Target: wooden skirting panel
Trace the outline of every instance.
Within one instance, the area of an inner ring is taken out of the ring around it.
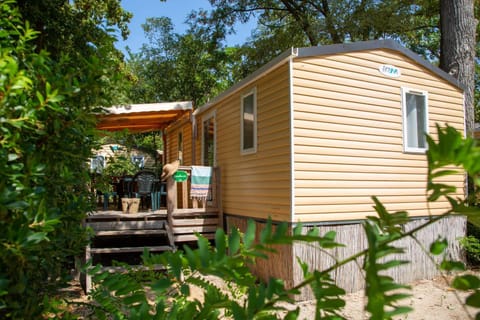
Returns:
[[[394,244],[405,249],[405,254],[397,255],[396,258],[410,261],[410,263],[390,270],[386,273],[398,282],[406,284],[422,279],[431,279],[440,274],[435,265],[426,254],[431,243],[440,237],[446,237],[449,243],[446,255],[451,259],[464,261],[464,255],[457,239],[466,235],[466,217],[453,216],[439,221],[415,233],[419,243],[411,238],[403,239]],[[366,239],[362,223],[354,224],[330,225],[319,225],[320,234],[324,234],[328,231],[333,230],[337,232],[336,241],[347,246],[323,252],[319,248],[312,245],[301,243],[293,244],[293,255],[308,263],[314,269],[323,270],[331,266],[334,262],[332,256],[339,261],[344,259],[366,248]],[[363,258],[355,262],[351,262],[335,270],[331,275],[335,279],[338,286],[349,292],[354,292],[365,288],[365,278],[362,270]],[[296,262],[293,267],[293,277],[295,285],[304,279],[300,267]],[[410,230],[426,222],[425,218],[411,220],[405,227],[405,230]],[[310,290],[303,290],[298,300],[309,300],[314,298]],[[434,258],[438,263],[443,257],[439,256]],[[304,227],[305,231],[312,227]],[[389,256],[389,261],[394,256]]]
[[[336,231],[336,241],[346,246],[324,251],[314,244],[297,243],[292,246],[283,245],[275,248],[278,252],[270,255],[268,260],[258,259],[255,265],[251,266],[252,272],[265,282],[271,277],[281,278],[289,288],[303,281],[303,273],[297,261],[297,257],[308,264],[313,269],[324,270],[333,265],[334,259],[340,261],[366,248],[367,243],[362,223],[326,224],[317,223],[321,235],[331,230]],[[399,259],[412,261],[410,263],[390,270],[386,273],[401,283],[407,284],[420,279],[431,279],[439,275],[437,268],[427,255],[424,250],[428,251],[430,244],[439,237],[446,237],[449,243],[446,255],[451,259],[464,261],[464,254],[457,239],[466,235],[466,217],[454,216],[439,221],[416,233],[419,244],[411,238],[400,240],[396,245],[405,248],[405,253],[395,257]],[[355,262],[351,262],[335,270],[331,275],[335,280],[338,286],[349,292],[354,292],[365,288],[365,278],[362,270],[363,258]],[[245,231],[248,218],[225,214],[227,231],[232,227],[238,227],[241,231]],[[426,222],[426,218],[415,218],[405,225],[405,230],[410,230]],[[314,298],[310,290],[305,288],[295,300],[309,300]],[[265,224],[263,221],[256,221],[257,233],[257,238]],[[304,232],[312,228],[312,226],[304,226]],[[441,261],[441,256],[435,258],[437,262]]]
[[[293,245],[293,256],[308,264],[313,269],[320,270],[324,270],[331,266],[335,263],[334,258],[340,261],[362,250],[366,247],[366,238],[361,223],[351,224],[317,226],[320,230],[320,235],[324,235],[327,231],[336,231],[336,242],[341,243],[346,245],[346,247],[340,247],[323,251],[317,244],[311,243],[297,243]],[[362,260],[355,263],[349,263],[331,273],[332,278],[334,278],[338,286],[350,292],[356,291],[360,289],[364,286],[364,277],[361,271]],[[293,273],[294,283],[297,284],[303,280],[303,272],[296,261],[293,267]],[[299,298],[301,300],[309,300],[314,298],[310,290],[303,290]],[[313,227],[304,227],[304,232],[306,232]]]
[[[269,278],[273,277],[281,279],[284,281],[287,287],[291,287],[293,284],[292,246],[289,245],[273,246],[277,253],[268,254],[268,259],[257,258],[256,263],[250,266],[253,273],[263,281],[268,281]],[[232,227],[237,227],[242,233],[246,230],[248,218],[224,215],[226,222],[227,233],[228,231],[229,233]],[[258,239],[261,231],[264,227],[266,223],[262,222],[256,221],[256,238]]]

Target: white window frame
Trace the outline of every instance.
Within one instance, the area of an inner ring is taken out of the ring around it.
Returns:
[[[256,153],[257,149],[257,95],[256,88],[254,88],[249,91],[245,93],[241,96],[240,124],[241,129],[240,136],[240,153],[243,155],[252,154]],[[254,115],[253,124],[253,147],[244,150],[244,121],[243,117],[244,113],[244,102],[246,97],[251,96],[249,95],[253,95],[253,117]]]
[[[423,90],[414,89],[403,87],[401,89],[402,100],[403,118],[403,144],[405,153],[425,153],[428,148],[427,143],[425,138],[425,147],[409,146],[408,142],[409,135],[412,134],[408,129],[407,108],[407,94],[420,95],[424,97],[425,101],[424,110],[425,114],[423,126],[424,126],[424,134],[429,134],[429,121],[428,98],[428,92]],[[418,139],[418,136],[415,138]]]
[[[180,161],[180,164],[183,165],[183,144],[184,146],[183,139],[183,133],[181,129],[178,131],[177,138],[177,159],[181,160]]]
[[[216,111],[213,111],[208,113],[202,117],[202,124],[201,145],[201,161],[202,165],[206,166],[209,164],[204,163],[205,153],[205,127],[204,125],[205,121],[210,120],[208,119],[213,119],[214,127],[214,134],[213,132],[214,137],[213,141],[214,147],[214,153],[213,158],[214,166],[216,166],[216,140],[217,136],[216,131],[217,131],[216,118]]]

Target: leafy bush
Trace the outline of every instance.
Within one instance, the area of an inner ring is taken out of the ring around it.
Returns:
[[[467,254],[467,260],[471,266],[478,266],[480,263],[480,240],[473,236],[472,235],[459,239],[460,243],[465,250]]]
[[[87,235],[81,223],[90,208],[87,199],[89,194],[87,188],[88,170],[85,166],[95,139],[95,124],[94,109],[85,105],[81,95],[87,84],[97,85],[93,75],[101,69],[94,60],[85,65],[93,72],[80,75],[67,67],[69,58],[65,56],[59,61],[53,61],[47,52],[40,50],[31,44],[38,34],[22,18],[16,9],[15,1],[6,0],[0,3],[0,244],[0,319],[38,319],[44,311],[50,309],[49,298],[58,287],[64,285],[69,278],[74,256],[81,253],[87,241]]]
[[[473,223],[468,221],[467,226],[467,236],[458,240],[460,244],[466,253],[467,262],[471,267],[476,267],[480,265],[480,227]],[[479,206],[476,203],[475,205]]]

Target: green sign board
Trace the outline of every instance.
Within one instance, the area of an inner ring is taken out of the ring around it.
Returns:
[[[187,180],[188,176],[187,172],[185,171],[179,171],[181,170],[174,172],[173,179],[177,182],[183,182]]]

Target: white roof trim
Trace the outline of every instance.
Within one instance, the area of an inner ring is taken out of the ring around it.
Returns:
[[[110,107],[105,109],[107,114],[126,114],[130,113],[153,112],[169,111],[180,110],[193,110],[193,105],[191,101],[182,101],[180,102],[169,102],[159,103],[139,104],[135,104],[115,106]]]

